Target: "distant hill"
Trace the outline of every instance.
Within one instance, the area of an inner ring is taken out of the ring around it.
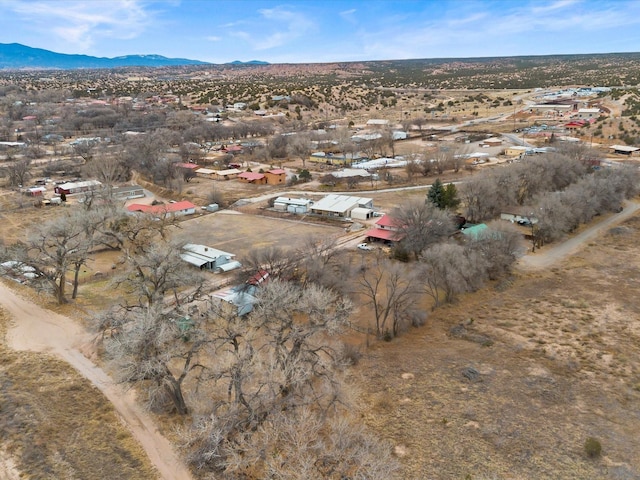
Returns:
[[[178,58],[169,58],[158,55],[130,55],[112,58],[98,57],[83,55],[62,54],[43,49],[35,48],[15,43],[9,44],[0,44],[0,69],[71,69],[131,67],[135,66],[148,67],[158,67],[188,65],[204,65],[208,62]]]
[[[269,62],[261,61],[257,60],[253,60],[245,62],[244,62],[238,60],[227,63],[230,65],[240,65],[238,66],[245,65],[269,65]]]

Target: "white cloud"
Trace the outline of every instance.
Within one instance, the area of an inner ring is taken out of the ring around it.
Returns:
[[[222,40],[223,40],[223,38],[219,36],[206,36],[205,39],[212,42],[218,42]]]
[[[299,38],[316,29],[315,23],[308,18],[302,13],[280,7],[258,10],[259,18],[250,19],[249,17],[244,19],[245,27],[249,27],[242,30],[230,31],[229,35],[239,38],[247,42],[255,51],[262,51],[279,47],[289,44]]]
[[[25,29],[32,30],[48,29],[75,50],[86,51],[95,43],[98,38],[129,39],[138,37],[149,25],[153,17],[153,13],[146,9],[146,5],[139,0],[83,1],[70,0],[62,1],[54,1],[39,0],[35,1],[17,0],[10,0],[1,2],[0,6],[21,17]]]

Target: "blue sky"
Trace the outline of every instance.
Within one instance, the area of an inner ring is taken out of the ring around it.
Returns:
[[[297,63],[395,59],[623,52],[640,52],[640,0],[503,0],[489,1],[459,0],[385,1],[309,0],[271,1],[249,0],[0,0],[0,43],[18,43],[59,52],[111,57],[130,54],[156,54],[221,63],[237,60],[262,60],[274,63]]]

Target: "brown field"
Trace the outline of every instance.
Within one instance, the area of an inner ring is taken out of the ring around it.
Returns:
[[[305,222],[303,218],[298,220],[291,220],[246,214],[235,212],[220,212],[213,214],[200,216],[186,220],[180,223],[180,227],[175,233],[175,237],[180,241],[207,245],[236,254],[239,260],[242,261],[242,255],[248,253],[252,250],[273,246],[279,246],[286,249],[294,249],[302,246],[303,239],[309,235],[321,237],[337,236],[345,232],[339,225],[324,225]]]
[[[152,479],[157,477],[145,453],[122,423],[111,404],[95,387],[68,364],[49,354],[11,351],[7,349],[4,337],[8,321],[4,311],[0,311],[0,398],[0,478],[10,480],[22,478],[79,479]]]
[[[374,343],[353,376],[364,393],[358,408],[366,424],[394,444],[404,467],[402,479],[640,479],[640,315],[640,300],[635,292],[640,263],[637,241],[640,235],[640,216],[635,216],[563,263],[545,272],[517,272],[510,280],[465,297],[456,304],[433,311],[426,327],[413,329],[389,343]],[[592,459],[585,454],[584,442],[591,435],[602,443],[602,458]]]

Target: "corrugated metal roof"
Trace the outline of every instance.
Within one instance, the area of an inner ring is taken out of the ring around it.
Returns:
[[[182,247],[184,251],[208,259],[208,261],[214,261],[221,256],[233,257],[236,255],[223,251],[219,250],[215,248],[209,247],[205,245],[195,244],[186,244]]]
[[[208,259],[196,254],[189,252],[184,252],[179,255],[185,261],[200,268],[207,263],[211,261],[211,259]]]
[[[333,194],[330,194],[313,205],[313,210],[325,211],[335,213],[344,213],[349,210],[358,206],[366,205],[374,201],[370,198],[349,196]]]

